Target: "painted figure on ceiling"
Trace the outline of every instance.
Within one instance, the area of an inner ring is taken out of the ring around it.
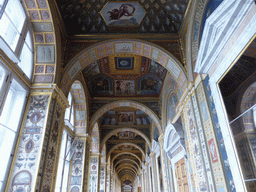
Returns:
[[[135,7],[133,5],[129,4],[122,4],[119,9],[114,9],[111,11],[106,12],[110,14],[110,19],[108,20],[119,20],[121,17],[126,16],[132,16],[135,11]],[[129,7],[132,8],[132,11],[129,10]]]

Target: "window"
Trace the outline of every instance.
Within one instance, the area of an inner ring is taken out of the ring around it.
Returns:
[[[0,0],[0,40],[0,47],[5,53],[13,62],[17,64],[18,68],[31,80],[33,68],[33,58],[32,39],[31,34],[29,31],[30,28],[28,19],[19,0]]]
[[[73,102],[74,104],[73,98],[71,93],[70,91],[68,96],[69,106],[66,110],[65,115],[65,119],[69,121],[72,126],[73,127],[69,127],[72,129],[73,132],[74,120],[74,109]]]
[[[57,192],[62,192],[67,191],[68,183],[68,179],[70,168],[70,162],[72,158],[73,153],[71,152],[73,151],[72,144],[72,138],[66,130],[64,128],[62,139],[61,149],[60,152],[58,168],[57,176],[55,190]]]
[[[57,175],[55,190],[57,192],[63,192],[68,190],[68,184],[70,168],[70,162],[72,158],[74,150],[73,138],[72,133],[73,135],[74,125],[74,110],[73,103],[74,103],[71,92],[69,92],[68,99],[69,103],[69,107],[66,109],[65,116],[65,125],[63,133],[61,146],[59,160]]]
[[[0,154],[3,154],[0,160],[0,192],[4,185],[7,178],[7,172],[10,166],[14,149],[19,132],[19,129],[23,115],[22,114],[26,103],[26,99],[28,94],[28,90],[20,81],[16,76],[10,73],[4,65],[0,63],[0,93],[4,93],[2,99],[2,112],[0,118]]]
[[[0,160],[0,191],[2,191],[5,187],[13,156],[14,151],[19,133],[24,109],[27,101],[27,97],[29,93],[29,89],[21,82],[27,82],[31,80],[33,68],[33,46],[28,19],[21,3],[19,0],[0,0],[0,54],[0,154],[3,154]],[[18,77],[11,70],[19,71],[26,75]]]

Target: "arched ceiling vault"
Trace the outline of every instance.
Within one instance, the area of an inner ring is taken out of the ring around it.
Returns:
[[[122,159],[118,161],[117,161],[115,165],[114,164],[114,169],[116,169],[117,165],[118,165],[123,162],[129,162],[135,164],[137,166],[137,170],[140,166],[137,164],[137,162],[132,159]]]
[[[114,160],[118,157],[122,155],[126,155],[127,154],[133,156],[137,159],[139,160],[140,164],[142,163],[141,159],[135,154],[130,152],[123,152],[121,153],[120,153],[114,156],[111,161],[111,164],[113,164]]]
[[[119,132],[123,132],[128,131],[133,132],[141,136],[145,141],[149,147],[151,147],[151,143],[149,139],[145,134],[138,130],[133,128],[119,128],[117,129],[116,129],[107,134],[103,139],[101,143],[100,150],[101,152],[102,150],[102,149],[107,140],[113,135],[117,134]]]
[[[134,171],[136,174],[138,171],[138,170],[134,165],[127,163],[126,164],[120,165],[120,166],[116,168],[116,171],[119,173],[121,170],[126,169],[130,169]]]
[[[91,129],[100,117],[108,111],[109,111],[116,108],[125,107],[133,108],[138,109],[146,113],[156,124],[160,134],[161,132],[162,134],[161,122],[158,116],[147,106],[139,102],[128,100],[118,100],[120,101],[115,101],[105,105],[98,110],[97,111],[93,116],[90,121],[90,128]],[[89,134],[90,132],[91,131],[89,129]]]
[[[120,143],[111,148],[107,155],[107,159],[109,156],[113,151],[115,149],[121,146],[125,145],[132,146],[138,149],[139,149],[143,156],[144,159],[145,157],[145,153],[141,147],[133,143]]]

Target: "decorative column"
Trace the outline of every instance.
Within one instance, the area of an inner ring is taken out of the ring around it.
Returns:
[[[106,175],[107,177],[106,168],[106,163],[101,163],[100,179],[100,192],[105,192],[106,190]]]
[[[170,182],[169,184],[168,179],[172,179],[170,177],[169,178],[167,173],[168,171],[168,167],[166,165],[166,161],[167,159],[165,157],[165,151],[164,153],[163,149],[164,133],[162,133],[159,137],[158,139],[160,147],[160,153],[162,169],[163,179],[164,192],[167,192],[171,187]]]
[[[142,192],[146,191],[145,190],[144,185],[145,187],[145,182],[144,178],[145,180],[144,173],[144,169],[142,169],[141,172],[141,188]]]
[[[110,173],[111,171],[110,178],[110,192],[113,192],[114,188],[114,184],[113,186],[114,180],[114,174],[111,169]]]
[[[107,163],[107,174],[106,187],[106,192],[110,192],[110,181],[111,177],[110,179],[111,175],[111,172],[109,163]]]
[[[56,85],[52,85],[52,87],[33,87],[29,98],[24,117],[13,161],[6,188],[6,191],[16,191],[20,189],[27,191],[53,191],[55,186],[55,177],[56,179],[58,153],[61,139],[62,127],[65,109],[68,105],[68,102],[65,96],[62,92]]]
[[[99,153],[91,153],[90,160],[90,170],[89,185],[88,183],[89,187],[89,191],[94,192],[98,192],[99,184],[98,186],[99,182],[99,160],[100,162],[99,157]]]
[[[84,136],[80,136],[76,138],[78,139],[73,142],[75,142],[74,144],[75,146],[73,150],[74,150],[74,154],[71,163],[71,170],[69,178],[69,182],[68,191],[78,190],[82,191],[86,186],[87,188],[87,182],[82,182],[85,180],[84,177],[89,172],[85,171],[89,169],[85,168],[86,162],[86,157],[89,157],[85,154],[88,153],[87,147],[88,148],[90,148],[89,144],[87,145],[88,142],[87,141],[89,137],[90,136],[86,135]]]
[[[88,183],[89,178],[88,180],[90,173],[89,165],[90,163],[90,155],[91,143],[92,139],[91,138],[87,133],[86,138],[87,138],[86,143],[85,155],[84,162],[85,160],[84,166],[84,170],[83,185],[83,191],[87,191],[89,187],[89,181]]]
[[[149,163],[148,162],[145,163],[146,169],[146,191],[151,192],[152,192],[151,185],[152,187],[151,180],[150,172]]]
[[[151,161],[151,165],[152,171],[151,174],[152,172],[153,191],[151,192],[157,192],[158,190],[157,174],[155,173],[157,173],[156,164],[156,154],[153,152],[150,153]]]

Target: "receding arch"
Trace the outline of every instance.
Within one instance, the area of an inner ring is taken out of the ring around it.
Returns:
[[[139,168],[140,167],[137,162],[132,159],[129,159],[125,158],[127,159],[122,159],[117,162],[116,163],[114,166],[115,169],[117,165],[123,161],[127,161],[135,163],[135,165]]]
[[[75,80],[70,88],[71,95],[72,95],[74,111],[74,118],[75,118],[74,122],[75,132],[78,133],[86,133],[87,117],[87,113],[86,100],[85,93],[83,87],[83,86],[80,81],[76,80]]]
[[[123,152],[121,153],[120,153],[114,156],[111,162],[112,165],[114,161],[118,156],[129,154],[127,155],[129,155],[133,156],[139,160],[140,164],[142,163],[141,159],[135,154],[130,152]]]
[[[118,173],[119,173],[123,170],[127,169],[128,170],[132,170],[135,174],[139,171],[130,165],[129,166],[127,165],[122,167],[121,167],[116,170],[117,172]]]
[[[122,170],[120,173],[119,171],[119,175],[118,173],[119,177],[121,177],[125,174],[131,174],[129,175],[133,176],[133,179],[136,175],[137,174],[132,171],[127,169]]]
[[[133,146],[134,147],[138,149],[139,149],[142,154],[143,157],[145,157],[145,153],[141,147],[135,144],[130,142],[125,142],[127,143],[120,143],[112,147],[109,151],[107,155],[107,159],[109,157],[113,150],[117,148],[118,147],[125,145]]]
[[[140,40],[124,39],[117,40],[108,40],[103,42],[97,43],[85,49],[79,53],[72,59],[70,61],[65,68],[63,77],[61,83],[61,88],[64,88],[70,84],[70,83],[76,76],[82,70],[90,64],[98,60],[107,56],[112,56],[118,54],[130,54],[142,56],[147,57],[158,63],[167,69],[174,77],[180,88],[184,90],[188,83],[187,76],[183,67],[179,60],[174,57],[171,53],[164,49],[152,43]],[[125,50],[124,47],[128,47]]]
[[[130,163],[125,163],[121,165],[116,168],[115,170],[118,172],[123,168],[128,168],[126,167],[130,168],[129,167],[133,168],[136,172],[139,170],[137,167]]]
[[[161,122],[157,115],[148,107],[145,105],[135,101],[127,100],[122,100],[118,101],[115,101],[105,105],[98,110],[97,111],[93,116],[91,119],[90,124],[90,129],[93,127],[97,120],[108,111],[116,108],[123,107],[129,107],[141,110],[142,111],[148,115],[156,124],[157,127],[160,134],[162,133]],[[90,134],[90,130],[89,131]]]
[[[102,148],[103,146],[110,137],[115,134],[119,132],[128,131],[130,131],[138,134],[139,135],[145,140],[149,147],[151,147],[151,143],[147,136],[145,134],[138,130],[134,128],[119,128],[117,129],[116,129],[107,134],[104,138],[101,143],[100,150],[101,152],[102,150]]]

